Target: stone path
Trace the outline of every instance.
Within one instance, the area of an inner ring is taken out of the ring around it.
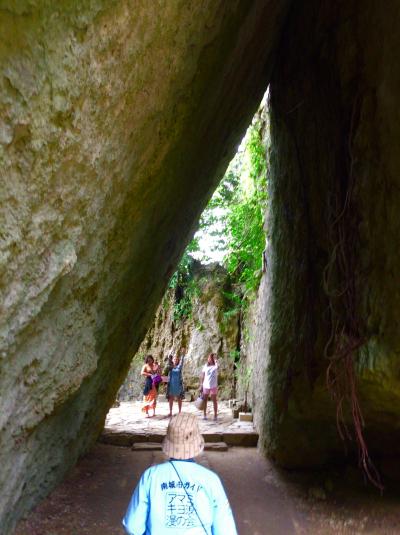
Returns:
[[[400,498],[397,487],[387,490],[382,498],[374,488],[363,484],[360,472],[353,468],[332,469],[328,472],[284,472],[262,457],[254,447],[232,447],[227,451],[206,451],[195,460],[220,474],[230,500],[240,535],[400,535]],[[124,402],[117,408],[112,408],[108,414],[102,440],[108,444],[96,444],[92,451],[79,462],[64,481],[20,523],[14,535],[124,535],[121,522],[133,489],[141,474],[148,466],[165,461],[159,443],[165,435],[168,422],[168,406],[164,401],[159,404],[156,418],[146,419],[142,415],[140,402]],[[251,423],[234,421],[227,405],[221,403],[218,423],[204,420],[192,403],[186,402],[183,407],[184,412],[193,412],[199,416],[200,427],[208,443],[213,441],[236,436],[236,440],[258,439]],[[112,445],[132,446],[133,442],[145,449],[140,450]]]
[[[122,446],[129,446],[137,442],[161,442],[166,433],[169,420],[168,416],[169,408],[167,401],[162,401],[157,404],[156,416],[152,418],[146,418],[141,411],[141,402],[121,402],[119,407],[111,408],[107,416],[103,433],[100,440],[105,443]],[[226,402],[219,403],[218,421],[214,422],[211,412],[211,407],[209,403],[209,418],[204,422],[202,413],[197,410],[193,402],[184,401],[182,411],[198,414],[200,429],[207,442],[224,442],[229,445],[242,446],[257,446],[258,435],[251,422],[242,422],[233,419],[231,410]],[[177,414],[177,406],[175,402],[173,414]]]
[[[400,535],[400,496],[387,491],[382,498],[374,488],[363,485],[358,471],[353,469],[327,473],[286,473],[278,470],[267,460],[260,456],[256,449],[232,447],[225,453],[207,452],[199,457],[197,461],[217,472],[222,479],[236,519],[239,535]],[[96,444],[92,451],[79,462],[64,481],[25,520],[21,521],[14,535],[124,535],[121,522],[134,487],[143,471],[150,465],[164,461],[165,457],[159,452],[137,452],[125,447],[119,447],[103,444]]]

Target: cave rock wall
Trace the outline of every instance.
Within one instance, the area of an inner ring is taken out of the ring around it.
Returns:
[[[201,213],[260,100],[270,75],[276,42],[290,1],[284,0],[193,1],[95,0],[90,2],[29,0],[11,0],[0,12],[0,160],[1,207],[0,282],[1,291],[0,342],[0,439],[0,523],[3,533],[9,532],[19,516],[48,492],[100,433],[106,413],[127,371],[131,357],[142,340],[167,283]]]
[[[285,466],[303,466],[322,463],[344,455],[344,448],[336,429],[336,406],[331,400],[326,384],[327,359],[325,351],[332,334],[344,333],[343,340],[354,342],[357,347],[353,360],[359,399],[365,420],[364,433],[374,460],[386,455],[398,455],[400,402],[400,333],[398,318],[400,313],[399,256],[400,216],[400,152],[397,147],[400,136],[400,68],[397,55],[400,43],[398,2],[388,1],[384,5],[371,1],[353,2],[307,2],[294,5],[283,35],[270,87],[271,125],[271,168],[269,182],[270,208],[267,225],[269,235],[268,272],[262,285],[263,305],[260,310],[268,327],[261,335],[260,368],[263,372],[264,395],[255,397],[256,421],[261,434],[261,446],[271,456]],[[345,408],[343,417],[351,423],[349,411]]]

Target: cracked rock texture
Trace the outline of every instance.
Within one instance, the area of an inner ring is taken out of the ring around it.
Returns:
[[[142,339],[169,278],[193,230],[195,222],[227,164],[266,87],[274,56],[275,45],[287,10],[289,0],[207,0],[113,0],[74,1],[12,0],[0,3],[0,174],[1,185],[0,242],[0,388],[1,396],[0,419],[0,523],[3,533],[9,533],[18,518],[48,492],[100,433],[106,413],[129,366],[129,360]]]
[[[270,209],[267,225],[269,234],[268,273],[261,286],[262,303],[259,307],[257,321],[260,325],[255,342],[263,378],[255,387],[256,395],[263,384],[262,394],[253,396],[262,449],[281,464],[289,467],[316,465],[344,456],[345,450],[337,432],[335,410],[326,387],[326,370],[328,362],[323,353],[332,331],[331,304],[335,308],[340,327],[347,333],[357,323],[363,344],[354,358],[359,398],[365,420],[364,432],[373,458],[379,465],[380,457],[398,457],[400,400],[400,288],[399,284],[400,188],[400,115],[398,103],[400,92],[400,68],[396,51],[400,46],[400,35],[397,29],[400,19],[399,2],[390,0],[383,5],[371,1],[311,2],[294,4],[283,34],[270,87],[271,117],[271,169],[269,183]],[[336,262],[343,247],[347,251],[342,265]],[[347,406],[344,412],[347,422],[352,422]],[[350,268],[344,277],[343,263]]]

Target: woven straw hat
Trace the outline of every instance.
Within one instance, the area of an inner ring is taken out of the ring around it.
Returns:
[[[204,448],[204,440],[201,434],[196,415],[185,413],[180,413],[171,419],[167,430],[167,434],[163,442],[163,452],[169,457],[177,459],[190,459],[200,454]]]

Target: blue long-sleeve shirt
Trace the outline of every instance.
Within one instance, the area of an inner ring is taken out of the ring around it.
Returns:
[[[205,535],[202,523],[208,535],[237,535],[233,514],[222,484],[217,474],[194,462],[173,460],[173,462],[179,474],[180,479],[169,461],[149,468],[143,474],[133,494],[123,521],[126,532],[130,535]],[[201,520],[201,523],[195,511],[196,510]]]

